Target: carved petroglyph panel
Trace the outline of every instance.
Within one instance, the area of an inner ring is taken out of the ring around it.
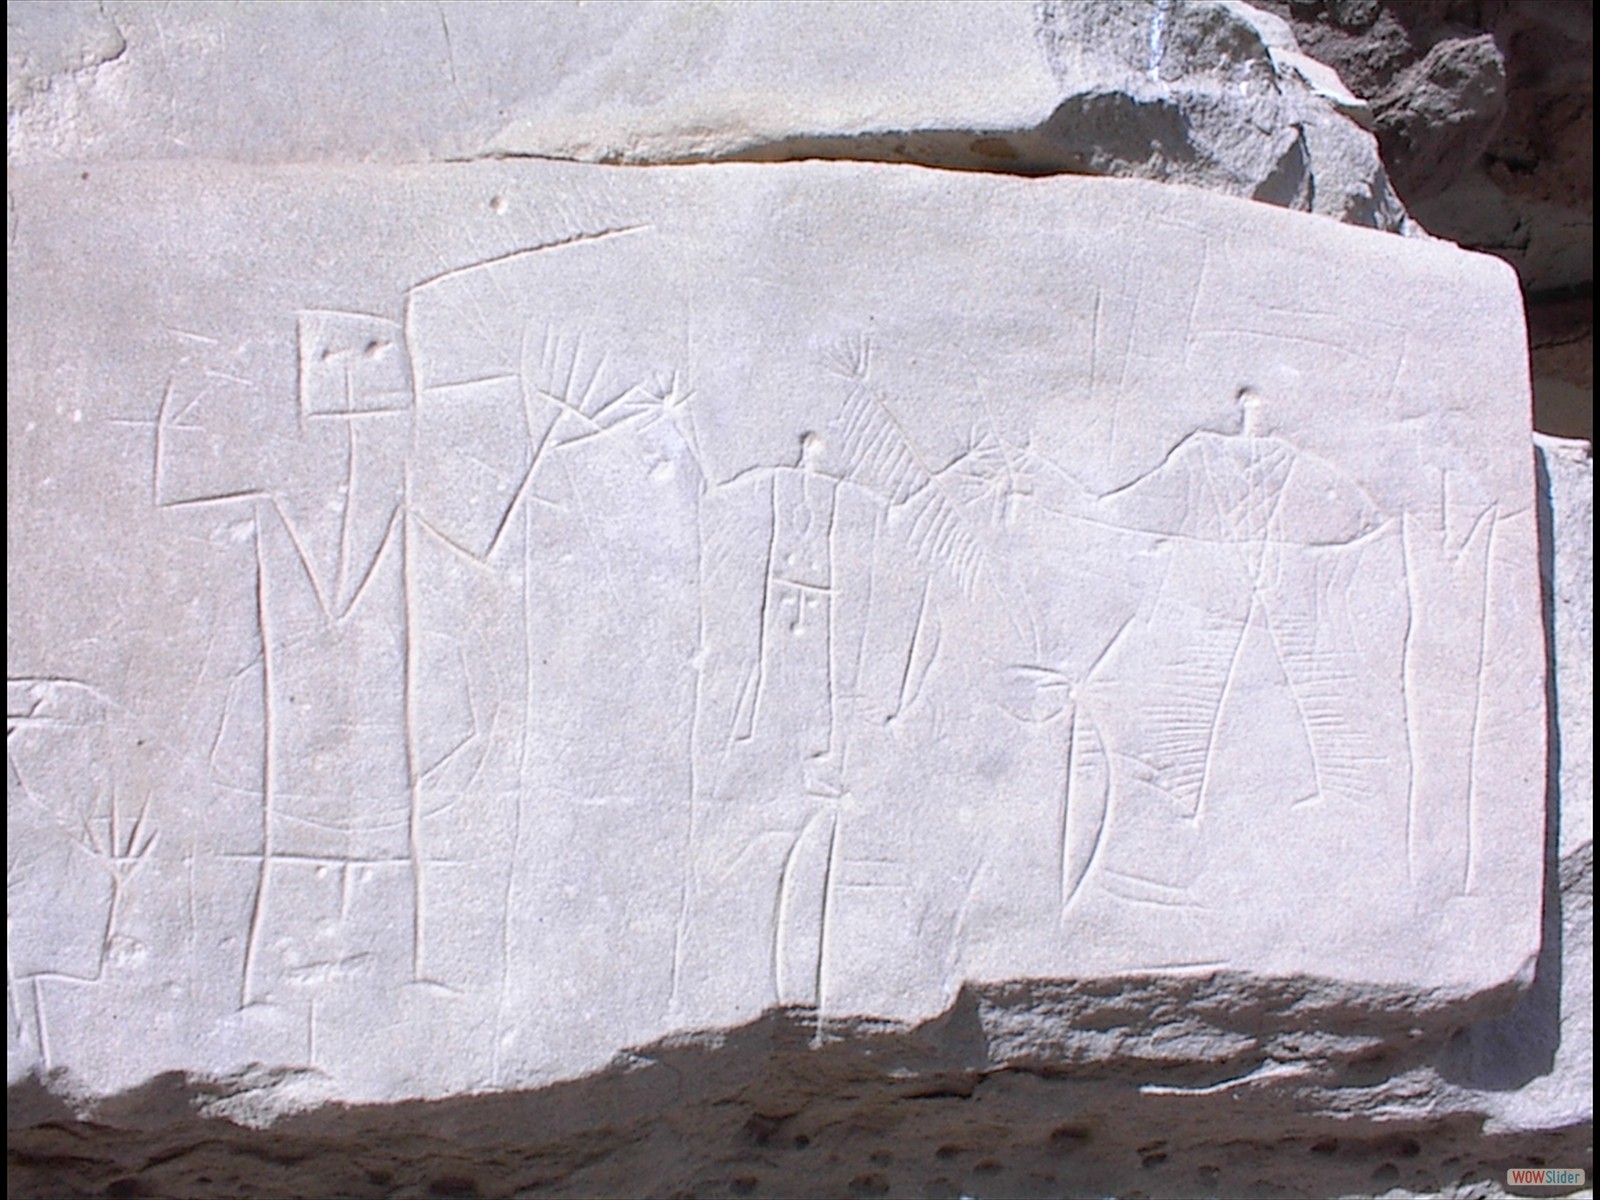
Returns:
[[[1526,403],[1514,283],[1492,262],[1244,205],[1136,184],[1008,181],[855,166],[646,170],[483,166],[355,172],[120,171],[27,180],[15,199],[9,728],[10,1061],[67,1067],[107,1086],[159,1067],[312,1066],[348,1098],[422,1094],[573,1075],[653,1037],[743,1021],[774,1005],[815,1008],[817,1035],[847,1015],[914,1021],[940,1011],[964,982],[1221,970],[1473,994],[1513,976],[1537,946],[1544,720]],[[121,1004],[159,1005],[164,1017],[134,1035],[105,1021]]]

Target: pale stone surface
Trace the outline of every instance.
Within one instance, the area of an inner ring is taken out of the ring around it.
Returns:
[[[256,1115],[317,1097],[388,1100],[570,1080],[672,1034],[738,1027],[776,1008],[801,1009],[815,1041],[955,1013],[914,1042],[969,1068],[1120,1060],[1267,1081],[1431,1039],[1512,999],[1540,951],[1545,771],[1544,666],[1520,311],[1510,270],[1488,259],[1202,194],[1131,181],[1011,180],[857,164],[629,169],[540,164],[276,169],[167,165],[34,169],[11,179],[9,500],[10,1079],[53,1068],[98,1095],[174,1070],[237,1076]]]
[[[1005,172],[1082,172],[1168,179],[1390,230],[1408,226],[1382,167],[1364,106],[1331,69],[1299,53],[1287,22],[1234,0],[926,3],[686,4],[685,3],[315,5],[187,3],[178,9],[135,3],[8,4],[8,142],[10,162],[196,157],[259,161],[439,159],[507,154],[637,163],[816,157],[908,161]]]
[[[548,1086],[438,1101],[282,1113],[319,1097],[440,1094],[572,1076],[597,1050],[588,1023],[614,1029],[658,994],[607,995],[612,1013],[572,984],[591,974],[656,970],[631,927],[664,890],[650,872],[725,858],[726,843],[745,834],[727,811],[695,806],[704,853],[689,854],[667,804],[604,823],[605,745],[577,746],[584,707],[649,712],[646,694],[672,646],[654,647],[672,574],[606,585],[645,612],[608,650],[625,668],[537,698],[522,683],[530,637],[506,650],[491,634],[538,626],[508,613],[504,592],[429,590],[446,572],[396,579],[407,531],[437,550],[437,532],[473,548],[503,575],[538,531],[548,552],[582,524],[613,561],[670,563],[685,539],[645,544],[674,514],[639,516],[633,497],[659,451],[674,445],[670,413],[624,416],[592,441],[574,433],[575,415],[563,415],[511,521],[485,536],[479,507],[526,438],[506,437],[493,395],[458,406],[480,418],[463,430],[383,344],[438,356],[441,335],[478,322],[459,312],[453,325],[403,298],[470,296],[495,320],[524,321],[538,305],[487,297],[501,271],[466,272],[419,285],[503,253],[565,235],[602,232],[621,217],[683,239],[682,221],[725,207],[714,227],[791,228],[770,213],[831,211],[807,194],[832,184],[777,184],[802,198],[781,206],[740,187],[656,191],[589,181],[614,174],[344,173],[337,164],[505,154],[624,159],[835,157],[910,160],[999,171],[1072,169],[1150,176],[1317,209],[1349,221],[1400,224],[1367,139],[1371,116],[1336,75],[1298,53],[1282,26],[1238,3],[714,7],[8,4],[9,229],[13,259],[11,379],[30,400],[12,411],[9,1193],[63,1195],[1498,1195],[1505,1167],[1533,1161],[1592,1167],[1592,466],[1585,445],[1539,445],[1543,562],[1552,667],[1549,815],[1542,939],[1530,933],[1535,900],[1504,906],[1506,958],[1537,945],[1531,981],[1511,1008],[1486,961],[1478,979],[1423,991],[1422,975],[1450,962],[1458,908],[1388,890],[1383,852],[1360,859],[1393,824],[1343,821],[1335,857],[1294,863],[1310,897],[1274,885],[1257,891],[1255,922],[1279,914],[1290,932],[1328,927],[1323,883],[1366,906],[1413,904],[1411,923],[1397,930],[1379,964],[1409,954],[1413,979],[1383,985],[1245,969],[1144,972],[1095,967],[1078,945],[1124,936],[1098,927],[1098,912],[1140,902],[1114,893],[1097,910],[1085,898],[1122,882],[1113,872],[1153,838],[1160,811],[1125,803],[1148,779],[1124,780],[1062,924],[1056,965],[1071,976],[988,982],[972,967],[1040,912],[1013,900],[1035,894],[1048,838],[985,779],[983,814],[1010,823],[1010,858],[987,824],[961,828],[947,860],[1003,862],[1006,880],[918,877],[899,926],[945,951],[948,1008],[909,1031],[884,1029],[884,1012],[852,1019],[831,1002],[821,1019],[807,1006],[807,976],[821,960],[830,1001],[842,979],[837,954],[794,951],[830,921],[834,941],[868,943],[899,971],[891,923],[862,924],[864,883],[844,870],[819,887],[815,871],[851,860],[863,833],[916,851],[922,843],[884,821],[884,796],[773,798],[743,861],[751,881],[710,880],[691,910],[688,942],[710,929],[731,968],[760,951],[758,930],[792,929],[766,988],[786,1008],[734,1026],[636,1043],[600,1070]],[[825,365],[862,342],[847,320],[820,319],[849,289],[812,288],[804,316],[745,345],[672,343],[675,318],[620,298],[640,271],[682,284],[715,327],[740,293],[740,273],[780,261],[753,228],[735,234],[699,275],[646,253],[594,276],[596,312],[615,305],[614,326],[581,329],[685,370],[704,358],[782,362],[828,417],[808,460],[798,442],[763,458],[775,494],[786,477],[831,497],[834,513],[875,509],[872,606],[829,613],[842,629],[864,622],[865,663],[907,626],[938,633],[927,672],[908,650],[857,677],[844,742],[850,767],[884,761],[885,746],[913,761],[896,785],[940,800],[954,785],[923,786],[953,751],[943,744],[980,734],[997,697],[968,683],[994,665],[993,636],[973,642],[981,623],[1006,609],[992,582],[953,596],[950,580],[907,546],[915,512],[863,479],[838,476],[836,420],[851,389]],[[938,254],[920,245],[932,228],[894,242],[900,318],[951,288],[948,352],[911,408],[964,421],[1000,369],[1004,382],[1040,367],[1046,341],[1082,329],[1087,305],[1072,303],[1075,286],[1109,298],[1095,307],[1114,354],[1134,351],[1132,370],[1113,381],[1098,354],[1024,414],[1001,399],[1014,433],[1054,422],[1061,396],[1106,403],[1126,418],[1207,382],[1149,374],[1164,352],[1192,363],[1177,296],[1183,258],[1151,265],[1172,248],[1169,197],[1147,251],[1128,242],[1142,217],[1091,235],[1097,207],[1063,220],[1063,204],[1023,188],[993,212],[950,184],[960,223]],[[1254,304],[1264,279],[1317,293],[1314,311],[1285,335],[1324,340],[1336,354],[1305,401],[1349,419],[1329,463],[1362,480],[1455,459],[1482,438],[1491,460],[1523,436],[1525,425],[1461,422],[1431,452],[1397,451],[1480,390],[1498,405],[1525,404],[1501,305],[1429,296],[1437,308],[1386,296],[1394,266],[1345,258],[1359,242],[1317,242],[1294,255],[1259,254],[1256,277],[1233,290]],[[420,931],[431,962],[478,964],[487,975],[534,943],[537,910],[484,951],[484,918],[569,888],[551,910],[590,936],[543,935],[553,966],[512,980],[534,986],[492,999],[438,991],[427,1021],[407,961]],[[1115,506],[1095,467],[1143,468],[1086,436],[1061,457],[1091,514],[1020,472],[1001,546],[1080,546],[1094,511]],[[808,773],[817,723],[754,724],[732,778],[828,788],[827,759]],[[394,853],[384,814],[404,809],[408,839],[411,778],[407,756],[397,766],[392,734],[411,714],[422,761],[420,894],[381,873],[415,870],[407,855],[362,879],[327,860]],[[1204,577],[1205,563],[1143,527],[1105,533],[1096,578],[1133,588],[1147,566],[1182,584]],[[1449,323],[1450,336],[1412,364],[1376,409],[1336,391],[1344,367],[1385,355],[1391,309],[1403,312],[1407,338]],[[1065,255],[1089,239],[1122,257],[1118,288],[1087,271],[1003,321],[1028,253]],[[1076,684],[1069,709],[1019,704],[1015,678],[1000,692],[1007,718],[1130,733],[1104,714],[1106,673],[1045,683],[1044,701]],[[1229,607],[1229,593],[1168,590],[1133,607],[1131,630],[1168,629],[1174,642]],[[1520,200],[1540,202],[1549,190],[1525,175],[1556,163],[1586,182],[1587,143],[1502,135]],[[1588,57],[1508,42],[1512,127],[1519,88],[1588,95],[1568,78]],[[1281,415],[1279,378],[1250,409],[1181,405],[1170,419],[1194,445],[1242,442],[1244,411]],[[540,798],[571,816],[506,822],[508,790],[492,786],[509,737],[533,757]],[[1257,548],[1280,571],[1245,623],[1282,628],[1287,586],[1311,555],[1359,556],[1269,537]],[[539,314],[538,363],[513,372],[530,380],[580,367],[568,322],[575,283]],[[1299,243],[1247,220],[1248,207],[1212,209],[1201,275],[1249,243]],[[1534,207],[1507,245],[1480,239],[1549,283],[1569,277]],[[304,161],[335,165],[328,171],[128,172],[124,157]],[[262,701],[267,656],[236,622],[266,596],[280,706],[270,734]],[[767,676],[819,714],[816,657],[788,647]],[[966,887],[997,903],[958,926],[952,955],[936,921],[941,890]],[[1082,606],[1073,561],[1018,569],[1029,588],[1044,578],[1061,610]],[[609,636],[606,616],[560,602],[543,614],[556,635]],[[395,600],[415,587],[423,637],[415,660],[375,633],[413,614]],[[1484,563],[1472,523],[1440,547],[1456,584]],[[687,373],[679,439],[708,396],[725,405],[727,373],[712,371],[713,387]],[[767,521],[736,494],[695,492],[694,515]],[[1230,855],[1226,811],[1213,794],[1199,823],[1224,839],[1199,843],[1202,868]],[[1324,432],[1274,425],[1251,441],[1293,442],[1301,478]],[[1261,677],[1261,655],[1244,656],[1241,695],[1296,687],[1291,653],[1279,679]],[[650,770],[649,730],[620,747],[651,799],[665,773]],[[276,841],[269,870],[216,861],[218,829],[240,834],[221,854],[258,854],[270,830]],[[734,589],[714,633],[768,632]],[[1509,563],[1497,582],[1507,606],[1531,603],[1529,562]],[[1404,572],[1374,601],[1365,644],[1381,646]],[[666,411],[661,365],[617,351],[604,370],[649,377]],[[1248,743],[1286,788],[1297,771],[1280,739]],[[273,791],[276,820],[262,823],[261,766],[269,741],[283,766]],[[875,335],[874,385],[901,416],[902,400],[880,382],[901,358]],[[604,590],[571,564],[533,557],[544,580]],[[1058,777],[1095,803],[1094,750]],[[1392,530],[1361,541],[1368,587],[1381,573]],[[331,695],[372,727],[316,728]],[[1562,5],[1497,8],[1497,21],[1561,20]],[[1416,562],[1416,513],[1409,500],[1398,518],[1405,568]],[[1314,5],[1278,6],[1317,53]],[[1340,23],[1381,15],[1375,33],[1393,14],[1384,5],[1328,5]],[[715,983],[670,1010],[661,1027],[684,1029]],[[1283,703],[1225,715],[1282,730]],[[1115,663],[1148,671],[1164,648],[1157,638]],[[694,656],[696,681],[726,678],[727,657]],[[986,314],[981,348],[965,344],[966,313]],[[617,842],[584,878],[597,828]],[[1155,678],[1143,691],[1165,705],[1182,681]],[[180,311],[169,341],[149,337],[154,317]],[[944,199],[882,207],[878,225]],[[929,750],[919,705],[945,714]],[[761,861],[765,841],[789,846],[781,871]],[[183,504],[225,491],[268,491],[218,504]],[[1458,688],[1436,718],[1460,731]],[[400,458],[443,472],[383,475]],[[407,500],[406,517],[374,529],[373,517]],[[230,1016],[249,970],[256,1002]],[[915,703],[895,709],[901,679],[916,679]],[[1113,953],[1131,961],[1150,947],[1125,937]],[[450,794],[452,766],[471,765],[470,785]],[[848,524],[830,532],[829,547],[861,542]],[[955,242],[985,260],[950,269]],[[1162,737],[1171,721],[1137,722],[1137,736]],[[1581,246],[1588,216],[1560,210]],[[1168,869],[1196,847],[1161,843]],[[558,1045],[529,1068],[531,1036]],[[1196,925],[1239,903],[1173,917]],[[1357,62],[1344,78],[1381,97]],[[1437,111],[1445,129],[1460,120],[1455,97]],[[904,612],[918,581],[933,606]],[[179,502],[143,516],[163,486]],[[546,719],[541,743],[527,738],[530,713]],[[1117,705],[1147,701],[1126,678]],[[261,565],[288,558],[291,585]],[[1489,321],[1488,345],[1476,345],[1473,321]],[[1463,187],[1429,204],[1461,207]],[[1107,613],[1091,607],[1080,624],[1093,630]],[[417,893],[436,920],[413,921]]]

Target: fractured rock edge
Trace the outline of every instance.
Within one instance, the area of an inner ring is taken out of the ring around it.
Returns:
[[[676,1033],[647,1046],[623,1050],[601,1076],[670,1060],[680,1052],[737,1058],[750,1046],[855,1057],[917,1076],[1007,1070],[1139,1080],[1154,1088],[1199,1094],[1281,1079],[1341,1078],[1352,1066],[1426,1061],[1466,1023],[1508,1012],[1525,989],[1516,981],[1473,994],[1359,987],[1303,977],[1269,979],[1231,972],[1189,975],[1139,974],[1080,981],[1032,980],[965,986],[945,1013],[913,1027],[875,1017],[819,1016],[813,1008],[774,1008],[747,1026]],[[167,1072],[162,1079],[186,1079],[198,1113],[261,1128],[317,1107],[325,1097],[322,1072],[313,1068],[260,1064],[240,1073],[206,1076]],[[57,1068],[12,1087],[12,1127],[35,1125],[62,1106],[88,1120],[139,1119],[121,1097],[97,1097],[79,1086],[68,1068]],[[35,1111],[40,1088],[55,1099]],[[35,1088],[36,1102],[25,1102],[28,1087]],[[569,1081],[534,1090],[561,1090]]]
[[[1479,1115],[1417,1104],[1450,1031],[1420,997],[1389,996],[1392,1025],[1376,1026],[1370,993],[1354,1008],[1350,996],[1297,979],[1252,987],[1239,979],[1101,981],[1087,989],[1037,984],[966,990],[943,1017],[911,1030],[830,1021],[820,1041],[810,1012],[773,1012],[742,1028],[674,1039],[622,1055],[600,1074],[539,1090],[382,1105],[299,1107],[316,1088],[309,1073],[264,1069],[212,1081],[169,1075],[86,1108],[73,1101],[66,1078],[31,1079],[9,1089],[10,1145],[18,1194],[99,1194],[129,1177],[160,1194],[229,1195],[231,1182],[259,1194],[423,1195],[774,1194],[1079,1194],[1142,1188],[1170,1195],[1201,1185],[1244,1196],[1275,1178],[1284,1187],[1345,1176],[1347,1189],[1373,1177],[1428,1191],[1448,1184],[1445,1148],[1467,1147],[1497,1162]],[[1238,1162],[1253,1144],[1284,1159],[1267,1170]],[[1562,1129],[1536,1134],[1555,1154],[1582,1139]]]
[[[209,157],[244,161],[435,160],[511,156],[631,164],[842,158],[1021,174],[1084,173],[1160,179],[1325,215],[1352,224],[1421,236],[1387,181],[1366,104],[1345,87],[1334,70],[1301,53],[1288,22],[1237,0],[1199,0],[1176,6],[1124,1],[1092,5],[1032,4],[804,8],[640,6],[593,10],[421,6],[375,19],[362,8],[324,8],[314,31],[274,8],[197,7],[169,28],[140,6],[11,5],[15,28],[8,56],[8,160],[13,166],[47,161]],[[329,77],[356,81],[327,112],[317,108]],[[178,46],[188,61],[176,78],[163,61]],[[257,60],[234,53],[241,44],[259,47]]]

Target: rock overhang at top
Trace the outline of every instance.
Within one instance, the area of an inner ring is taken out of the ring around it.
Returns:
[[[926,1021],[967,985],[1207,977],[1324,987],[1372,1030],[1469,1016],[1523,982],[1539,946],[1543,856],[1544,682],[1521,309],[1510,270],[1490,259],[1194,192],[1132,181],[1003,179],[865,163],[626,168],[527,163],[339,168],[165,163],[33,168],[12,177],[9,427],[11,1075],[60,1067],[101,1093],[167,1070],[222,1074],[255,1062],[318,1073],[335,1099],[393,1099],[569,1078],[673,1033],[731,1027],[776,1007],[816,1009],[818,1023]]]
[[[1123,0],[1092,4],[1008,1],[975,3],[757,4],[595,3],[580,5],[188,5],[173,11],[146,5],[9,4],[8,155],[12,164],[56,159],[215,158],[260,161],[420,160],[504,155],[636,163],[819,157],[903,161],[999,172],[1112,174],[1176,181],[1394,231],[1409,227],[1362,121],[1365,109],[1329,69],[1299,53],[1285,21],[1234,0]]]

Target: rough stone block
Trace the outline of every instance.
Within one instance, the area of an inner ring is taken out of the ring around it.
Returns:
[[[246,169],[213,164],[33,168],[13,178],[9,298],[9,1078],[56,1070],[98,1095],[171,1071],[240,1076],[259,1063],[289,1080],[266,1104],[388,1100],[545,1084],[599,1070],[625,1051],[790,1010],[818,1044],[867,1028],[913,1028],[967,1003],[971,1019],[924,1027],[986,1063],[1061,1063],[1110,1054],[1225,1065],[1284,1022],[1401,1043],[1508,1005],[1539,953],[1544,847],[1545,679],[1521,312],[1512,271],[1494,260],[1227,199],[1131,181],[1001,179],[862,164],[640,168],[480,163],[424,167]],[[1112,1009],[1146,1033],[1097,1044]]]
[[[985,1],[936,3],[692,4],[638,0],[576,4],[281,5],[194,1],[172,12],[141,4],[14,0],[8,6],[8,162],[221,158],[243,161],[393,161],[509,155],[636,163],[815,158],[870,159],[1022,173],[1076,172],[1169,179],[1386,230],[1412,228],[1381,164],[1365,104],[1346,90],[1334,71],[1300,53],[1286,21],[1236,0]]]

